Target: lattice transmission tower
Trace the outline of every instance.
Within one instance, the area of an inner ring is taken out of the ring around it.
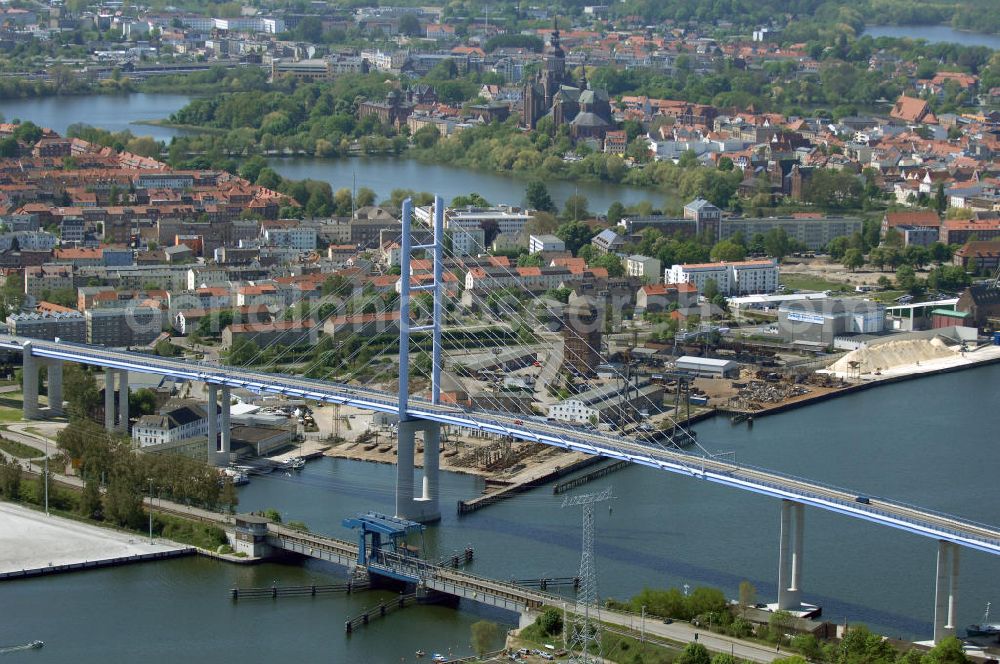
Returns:
[[[577,609],[574,613],[570,647],[572,654],[570,662],[591,664],[603,661],[601,648],[597,577],[594,555],[595,505],[613,498],[612,487],[599,492],[564,498],[562,507],[583,506],[582,547],[581,561],[579,574],[580,584],[577,596]]]

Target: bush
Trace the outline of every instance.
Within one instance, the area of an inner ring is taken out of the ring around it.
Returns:
[[[543,613],[536,618],[535,622],[543,636],[548,635],[557,635],[562,633],[563,627],[562,614],[558,609],[550,607],[546,609]]]

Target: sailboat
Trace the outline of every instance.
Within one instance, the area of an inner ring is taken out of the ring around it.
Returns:
[[[985,612],[981,622],[977,624],[970,624],[967,628],[967,635],[971,637],[976,636],[987,636],[1000,635],[1000,623],[989,623],[989,613],[991,604],[987,603]]]

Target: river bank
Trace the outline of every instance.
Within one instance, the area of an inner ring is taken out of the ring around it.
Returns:
[[[718,414],[737,416],[744,422],[747,415],[751,416],[751,420],[781,413],[882,386],[940,374],[952,373],[1000,363],[1000,346],[987,345],[952,357],[942,358],[898,366],[875,373],[853,377],[841,372],[820,369],[816,374],[827,375],[842,381],[851,381],[850,384],[840,387],[820,387],[809,385],[809,393],[792,396],[758,409],[748,411],[734,410],[724,407],[717,408]]]

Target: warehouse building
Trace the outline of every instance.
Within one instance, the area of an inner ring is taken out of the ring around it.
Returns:
[[[870,300],[832,298],[823,300],[804,300],[788,302],[779,307],[778,331],[786,340],[831,345],[836,337],[858,334],[876,334],[884,331],[886,326],[886,309],[884,305]]]
[[[636,385],[632,385],[627,392],[616,382],[597,387],[560,402],[549,407],[548,417],[558,421],[580,424],[591,424],[617,422],[637,413],[653,414],[660,411],[663,401],[664,389],[662,385],[652,384],[646,379]]]
[[[675,366],[677,370],[684,371],[701,377],[722,378],[739,378],[739,366],[737,362],[730,360],[689,356],[682,356],[676,361]]]

